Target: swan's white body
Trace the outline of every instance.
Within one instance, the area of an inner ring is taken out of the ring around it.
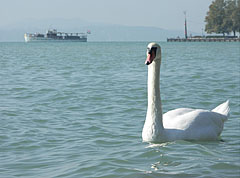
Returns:
[[[229,112],[229,100],[217,107],[211,111],[199,109],[181,108],[169,111],[162,116],[162,110],[160,94],[159,81],[161,58],[161,50],[159,45],[155,43],[151,43],[147,46],[149,51],[153,46],[157,49],[155,54],[152,60],[149,52],[147,60],[149,65],[148,66],[148,106],[146,118],[142,133],[143,141],[152,142],[164,142],[178,140],[217,140],[223,129],[224,123],[227,120]]]

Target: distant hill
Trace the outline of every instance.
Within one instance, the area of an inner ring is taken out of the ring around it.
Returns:
[[[155,27],[128,26],[97,23],[90,23],[86,21],[75,19],[68,20],[68,19],[49,19],[47,20],[30,20],[13,24],[6,26],[0,26],[0,41],[24,41],[23,37],[25,32],[32,33],[38,32],[41,33],[45,33],[46,30],[50,28],[55,28],[60,31],[67,32],[86,32],[87,30],[91,30],[91,35],[88,36],[88,41],[166,41],[167,38],[172,37],[183,36],[183,32],[179,31],[167,30]]]

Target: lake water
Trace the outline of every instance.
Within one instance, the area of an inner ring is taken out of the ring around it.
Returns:
[[[159,42],[162,48],[161,85],[161,94],[164,113],[175,108],[185,107],[211,109],[230,98],[231,116],[225,124],[221,137],[222,141],[208,142],[200,142],[178,141],[160,144],[151,144],[142,142],[141,134],[147,110],[147,67],[144,63],[146,58],[146,50],[147,42],[111,42],[65,43],[20,43],[0,43],[0,177],[6,178],[17,177],[31,178],[42,177],[74,177],[115,178],[122,177],[133,178],[178,177],[240,177],[240,171],[240,43],[175,43]]]

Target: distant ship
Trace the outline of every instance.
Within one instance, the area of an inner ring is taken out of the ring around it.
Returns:
[[[36,33],[33,34],[29,33],[25,33],[24,36],[25,42],[36,42],[43,41],[41,42],[50,41],[70,41],[83,42],[87,42],[87,34],[88,34],[92,33],[88,30],[87,33],[71,33],[59,32],[55,29],[51,30],[47,30],[46,34]]]

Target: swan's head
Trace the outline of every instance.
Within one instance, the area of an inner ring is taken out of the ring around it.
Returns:
[[[161,60],[161,50],[160,46],[156,43],[149,43],[147,47],[147,58],[145,62],[146,65],[148,65],[152,63],[152,62],[157,60]]]

